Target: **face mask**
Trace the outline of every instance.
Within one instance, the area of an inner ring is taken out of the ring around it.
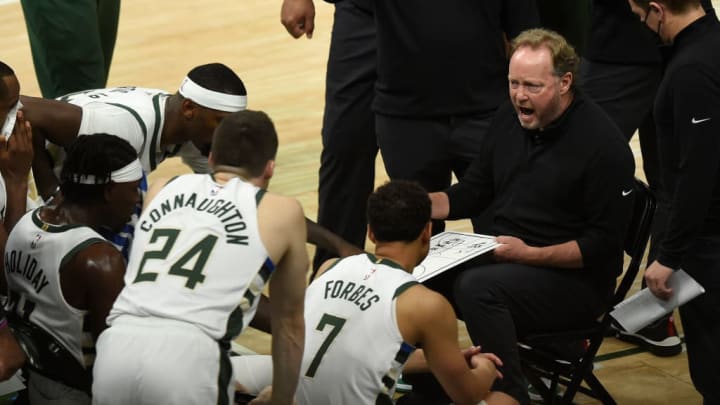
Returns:
[[[642,24],[647,30],[653,34],[653,36],[659,39],[660,43],[666,43],[664,42],[660,33],[662,26],[662,20],[658,17],[658,21],[655,31],[647,24],[647,19],[651,13],[660,13],[660,11],[655,9],[649,8],[646,14],[645,19],[642,20]]]
[[[16,122],[18,110],[22,108],[23,104],[18,100],[14,107],[9,111],[7,115],[0,134],[7,139],[12,135],[12,132]]]

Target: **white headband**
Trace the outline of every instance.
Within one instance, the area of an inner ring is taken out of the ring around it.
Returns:
[[[231,112],[235,112],[247,109],[247,96],[241,95],[235,95],[227,94],[207,89],[192,81],[189,77],[185,77],[179,89],[179,93],[186,98],[190,99],[200,105],[207,108],[220,111]]]
[[[110,176],[110,181],[117,183],[123,183],[136,181],[141,179],[143,175],[142,165],[138,159],[136,159],[126,166],[112,172]],[[95,185],[108,183],[105,180],[97,179],[95,175],[74,174],[72,177],[72,182],[78,184]]]

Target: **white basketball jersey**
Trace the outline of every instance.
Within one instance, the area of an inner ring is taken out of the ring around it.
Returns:
[[[42,328],[59,342],[77,359],[80,364],[90,365],[92,358],[84,359],[83,350],[94,347],[91,334],[85,330],[84,318],[87,312],[73,307],[66,302],[61,289],[59,270],[62,264],[73,257],[76,253],[94,243],[108,243],[97,233],[87,226],[65,225],[59,226],[43,222],[39,216],[40,208],[25,214],[15,226],[9,236],[4,255],[5,273],[7,278],[9,297],[6,310]]]
[[[306,336],[300,381],[297,392],[298,403],[303,405],[342,404],[390,404],[395,388],[395,383],[408,356],[416,348],[404,342],[397,325],[396,314],[396,299],[398,295],[417,282],[415,278],[390,260],[379,260],[370,254],[364,253],[342,259],[313,282],[307,289],[305,303]]]
[[[205,156],[199,159],[200,153],[191,142],[162,148],[160,144],[162,129],[164,124],[166,99],[171,95],[163,90],[134,87],[117,87],[84,91],[63,96],[57,99],[82,107],[83,111],[79,135],[86,135],[98,133],[106,133],[118,136],[128,141],[135,149],[146,173],[154,171],[158,164],[168,157],[178,155],[191,166],[195,172],[209,173]]]
[[[215,182],[211,175],[190,174],[177,177],[165,186],[143,212],[137,224],[125,279],[126,286],[116,301],[108,319],[109,325],[120,315],[167,318],[192,323],[216,340],[227,340],[239,334],[254,316],[260,294],[274,267],[260,238],[258,227],[257,205],[264,191],[237,178],[233,179],[222,185]]]

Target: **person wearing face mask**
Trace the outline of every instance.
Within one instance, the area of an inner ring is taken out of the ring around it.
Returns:
[[[670,192],[671,209],[665,236],[660,243],[658,255],[645,271],[645,279],[650,290],[658,297],[668,299],[674,293],[668,286],[668,280],[674,271],[682,268],[705,288],[705,294],[682,306],[680,312],[686,340],[690,372],[693,383],[704,399],[704,404],[720,404],[720,375],[716,369],[720,354],[717,344],[720,339],[720,158],[720,53],[720,23],[714,13],[705,11],[698,0],[629,0],[630,7],[646,26],[656,33],[664,43],[669,44],[667,65],[655,99],[654,112],[663,181]]]
[[[617,127],[598,105],[587,99],[575,85],[579,57],[559,34],[543,29],[524,31],[512,43],[508,77],[510,100],[499,107],[483,147],[461,181],[441,192],[430,193],[433,219],[456,219],[472,217],[489,209],[492,220],[488,226],[474,229],[479,233],[496,235],[501,245],[491,254],[428,281],[426,285],[450,297],[461,313],[474,344],[498,355],[505,364],[499,368],[505,378],[495,381],[494,390],[486,399],[487,404],[528,404],[529,400],[517,350],[517,341],[527,334],[581,327],[592,322],[605,308],[623,264],[622,244],[634,202],[632,191],[634,164],[632,152]]]
[[[657,200],[658,204],[653,223],[648,262],[652,262],[658,253],[659,241],[663,239],[670,205],[668,193],[661,180],[655,128],[651,111],[656,91],[662,77],[661,42],[656,34],[638,20],[631,10],[627,0],[593,0],[591,14],[592,19],[587,50],[581,65],[581,85],[587,96],[603,108],[618,126],[629,141],[637,130],[641,147],[643,170],[648,183]],[[618,338],[639,345],[657,356],[673,356],[682,352],[682,341],[678,336],[672,316],[664,317],[635,333],[616,331]],[[713,9],[710,0],[700,0],[706,10]]]

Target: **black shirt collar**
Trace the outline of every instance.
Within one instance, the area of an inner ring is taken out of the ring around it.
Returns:
[[[564,129],[567,125],[568,118],[573,110],[583,103],[585,98],[581,91],[577,87],[573,90],[573,99],[563,113],[555,120],[548,125],[542,128],[529,130],[530,129],[523,129],[532,140],[536,141],[541,140],[545,141],[557,138],[565,132]]]
[[[678,33],[675,37],[672,46],[672,51],[673,53],[678,49],[680,49],[688,43],[694,42],[705,35],[713,26],[717,24],[717,18],[714,13],[706,13],[705,15],[694,21]]]

